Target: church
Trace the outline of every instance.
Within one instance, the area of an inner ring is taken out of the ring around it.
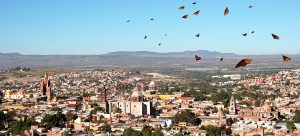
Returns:
[[[127,99],[126,99],[123,97],[116,100],[107,101],[106,94],[106,90],[103,84],[100,87],[100,96],[98,97],[99,99],[99,106],[104,108],[105,109],[107,113],[111,113],[118,108],[121,109],[122,113],[125,114],[131,114],[136,116],[151,115],[152,115],[152,110],[153,110],[152,106],[152,102],[144,99],[144,96],[141,91],[139,87],[134,88],[133,92],[132,90],[132,96]]]
[[[45,78],[41,80],[40,83],[40,92],[37,98],[35,99],[36,103],[40,103],[38,102],[43,101],[51,102],[52,100],[53,95],[51,89],[51,82],[49,78],[47,73],[45,73],[44,77]]]

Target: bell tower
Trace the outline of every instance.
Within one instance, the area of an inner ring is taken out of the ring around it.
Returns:
[[[102,85],[101,83],[100,88],[100,94],[98,98],[99,104],[99,106],[105,109],[105,110],[107,114],[109,110],[109,106],[107,100],[107,91],[103,83]]]
[[[236,109],[235,100],[233,96],[232,96],[230,100],[229,111],[230,116],[231,115],[235,115],[236,113]]]

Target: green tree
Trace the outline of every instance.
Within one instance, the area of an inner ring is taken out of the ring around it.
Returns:
[[[98,129],[103,132],[105,132],[103,133],[111,132],[111,125],[106,123]]]
[[[211,99],[214,103],[221,102],[223,103],[226,108],[229,104],[231,96],[230,92],[220,91],[220,93],[212,95],[211,98]]]
[[[153,136],[164,136],[163,132],[162,132],[161,128],[156,128],[152,134],[150,135]]]
[[[25,131],[30,129],[32,122],[33,124],[33,119],[29,119],[25,118],[24,120],[19,121],[15,121],[11,123],[10,124],[8,130],[9,133],[12,133],[12,135],[24,135],[24,133]]]
[[[296,128],[293,121],[286,121],[287,127],[289,131],[293,131],[295,128],[296,130]]]
[[[219,110],[215,107],[214,106],[212,113],[217,113],[218,111]]]
[[[113,111],[116,113],[122,113],[122,109],[118,108],[117,108]]]
[[[256,108],[257,107],[260,107],[261,103],[258,99],[254,104]]]
[[[54,107],[50,110],[52,111],[56,111],[61,112],[62,110],[62,109],[58,107]]]
[[[104,108],[100,107],[95,107],[94,109],[90,111],[89,118],[88,118],[91,123],[92,121],[92,115],[97,113],[98,111],[103,112],[105,112]]]
[[[124,136],[142,136],[142,133],[139,131],[137,131],[131,128],[128,128],[124,130],[123,135]]]
[[[178,133],[174,135],[176,136],[185,136],[181,133],[183,132],[178,132]]]
[[[296,123],[300,123],[300,110],[296,110],[295,112],[295,116],[293,117],[293,121]]]
[[[42,120],[42,124],[45,124],[49,126],[50,127],[62,127],[64,126],[66,122],[66,118],[65,115],[60,112],[59,112],[56,114],[52,115],[46,114],[44,118]]]
[[[4,130],[5,128],[4,122],[6,119],[5,115],[3,111],[0,111],[0,130]]]
[[[69,111],[65,114],[65,116],[67,121],[69,122],[76,119],[78,117],[76,115]]]
[[[194,113],[189,110],[183,110],[185,111],[181,111],[176,114],[173,118],[175,123],[181,122],[185,122],[190,123],[194,125],[199,125],[201,122],[202,121],[198,118],[196,118]]]
[[[151,136],[152,132],[151,132],[149,127],[144,127],[142,130],[142,136]]]
[[[215,126],[209,125],[210,126],[206,126],[205,129],[207,133],[208,136],[220,136],[221,134],[221,128]]]

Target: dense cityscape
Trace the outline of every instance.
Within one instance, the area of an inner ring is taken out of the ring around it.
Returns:
[[[72,71],[64,73],[52,74],[45,73],[38,76],[33,76],[27,73],[36,71],[29,68],[18,68],[1,71],[1,104],[0,121],[1,135],[39,135],[56,136],[77,135],[122,136],[153,136],[174,135],[178,136],[187,135],[198,136],[207,135],[211,136],[224,135],[240,136],[287,135],[295,136],[300,134],[300,101],[299,97],[300,83],[300,69],[273,72],[266,74],[255,74],[256,76],[248,76],[241,74],[221,75],[214,75],[210,77],[214,82],[178,77],[156,73],[148,73],[127,69],[99,69],[91,71]],[[15,78],[5,78],[5,75],[16,76]]]

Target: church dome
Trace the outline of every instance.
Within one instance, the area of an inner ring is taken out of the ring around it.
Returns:
[[[152,81],[149,83],[149,87],[155,87],[155,83],[156,82]]]
[[[138,87],[136,87],[136,89],[135,87],[131,96],[131,99],[134,101],[142,101],[144,96],[143,95],[141,91],[140,91]]]
[[[141,91],[137,88],[136,87],[133,91],[133,92],[131,96],[132,97],[143,97],[143,95]]]

